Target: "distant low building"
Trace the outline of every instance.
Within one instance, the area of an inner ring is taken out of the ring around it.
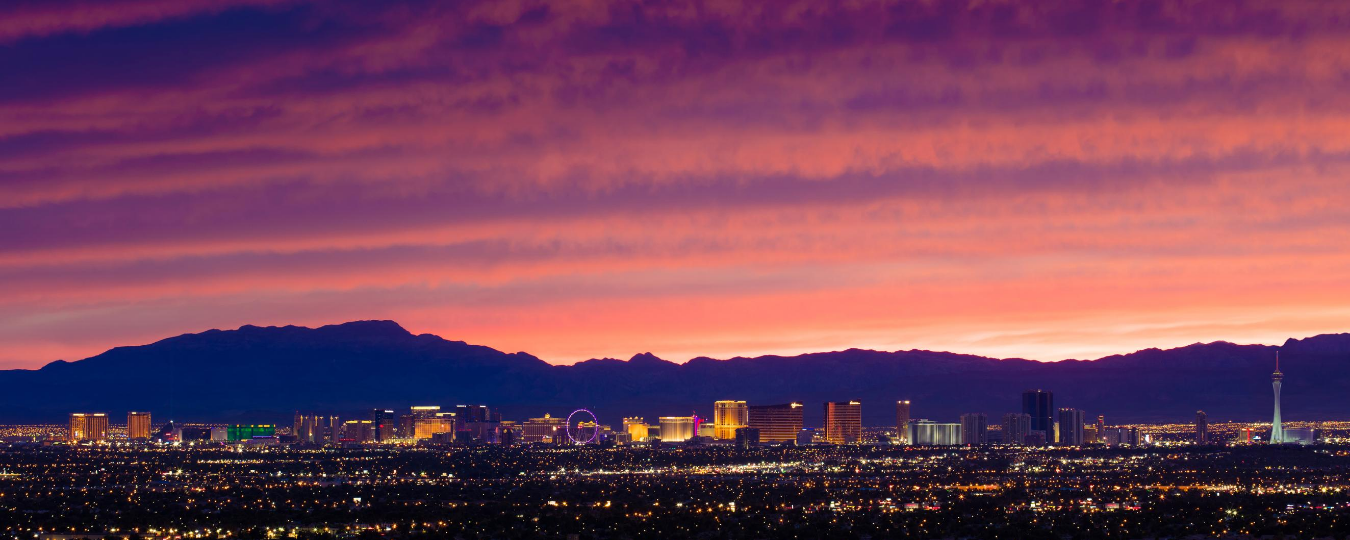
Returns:
[[[746,449],[759,445],[759,430],[754,428],[744,427],[736,429],[734,436],[735,444],[738,448]]]
[[[271,424],[234,424],[227,427],[227,440],[233,442],[246,441],[259,438],[272,438],[276,436],[276,426]]]

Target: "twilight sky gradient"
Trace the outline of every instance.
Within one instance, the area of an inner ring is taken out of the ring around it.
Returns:
[[[1053,360],[1215,340],[1267,343],[1350,328],[1350,2],[1233,1],[618,2],[312,2],[280,0],[11,0],[0,4],[0,367],[31,367],[208,328],[392,318],[408,328],[563,362],[648,351],[673,360],[847,348],[930,349]]]

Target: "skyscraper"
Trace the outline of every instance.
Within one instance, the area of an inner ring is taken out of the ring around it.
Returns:
[[[899,444],[906,445],[910,444],[908,426],[910,418],[910,400],[899,400],[896,405],[896,419],[897,437]]]
[[[67,438],[67,442],[78,442],[86,439],[88,431],[88,416],[84,413],[71,413],[69,416],[69,424]]]
[[[961,415],[960,419],[962,438],[963,444],[972,445],[980,445],[987,444],[988,440],[987,423],[987,415],[983,413],[970,413]]]
[[[1195,438],[1196,443],[1201,445],[1208,444],[1208,435],[1207,416],[1205,412],[1202,410],[1196,412],[1195,420],[1196,440]]]
[[[374,409],[372,412],[372,434],[374,441],[379,442],[394,438],[394,431],[396,419],[393,410]]]
[[[1030,415],[1023,413],[1008,413],[1003,416],[1002,431],[1003,429],[1003,443],[1010,445],[1025,445],[1027,436],[1030,431],[1030,424],[1031,420]]]
[[[150,435],[151,415],[147,412],[128,412],[127,417],[127,438],[130,440],[145,439],[149,439]]]
[[[1283,375],[1279,368],[1279,353],[1277,349],[1276,354],[1276,365],[1275,370],[1272,375],[1272,384],[1274,392],[1274,413],[1272,423],[1272,427],[1269,444],[1281,444],[1286,442],[1281,415],[1281,390]]]
[[[678,442],[688,440],[696,435],[696,416],[685,416],[681,417],[658,417],[661,433],[661,440],[664,442]]]
[[[1106,428],[1104,419],[1104,415],[1099,415],[1097,418],[1096,429],[1096,437],[1097,437],[1095,441],[1088,441],[1091,442],[1104,442],[1105,432],[1106,434]]]
[[[450,433],[454,433],[456,426],[455,417],[451,414],[438,412],[428,415],[424,414],[419,416],[415,413],[414,427],[410,437],[420,440],[431,439],[437,434]]]
[[[738,401],[725,400],[714,402],[714,438],[721,440],[730,440],[735,439],[735,433],[737,429],[748,426],[748,409],[745,401]]]
[[[833,444],[854,444],[861,441],[861,410],[859,401],[848,401],[846,402],[826,402],[824,407],[825,417],[825,437],[827,442]]]
[[[748,427],[758,429],[761,443],[770,443],[795,442],[803,426],[803,404],[794,402],[785,404],[748,406]]]
[[[649,426],[646,423],[644,418],[640,417],[627,417],[622,420],[624,432],[628,433],[631,442],[644,442],[648,437]]]
[[[962,425],[955,423],[937,423],[923,418],[909,423],[910,439],[915,446],[943,446],[963,444],[962,437]]]
[[[522,433],[521,442],[526,444],[537,443],[559,443],[561,438],[565,438],[566,418],[553,417],[547,413],[543,418],[532,418],[522,423]]]
[[[1031,429],[1046,432],[1048,440],[1054,433],[1054,419],[1053,392],[1038,390],[1024,391],[1022,398],[1022,412],[1031,416]]]
[[[456,405],[456,419],[457,423],[462,425],[477,422],[485,422],[489,421],[489,411],[487,405]]]
[[[107,439],[109,427],[108,419],[105,413],[71,413],[69,420],[69,428],[67,440],[71,442],[88,441],[102,441]]]
[[[1059,420],[1059,434],[1058,443],[1062,445],[1068,445],[1075,446],[1084,444],[1084,411],[1071,408],[1062,408],[1058,410]]]

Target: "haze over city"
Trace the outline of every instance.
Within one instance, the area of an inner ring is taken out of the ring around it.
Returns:
[[[1287,338],[1348,331],[1350,96],[1350,6],[1337,2],[687,2],[323,2],[260,0],[70,2],[20,0],[0,8],[0,368],[31,368],[184,333],[252,324],[317,326],[361,319],[395,319],[412,331],[533,354],[553,364],[649,352],[673,360],[848,349],[933,350],[1044,360],[1083,358],[1220,340],[1278,345]]]

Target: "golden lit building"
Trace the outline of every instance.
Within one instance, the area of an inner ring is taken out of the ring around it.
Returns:
[[[664,442],[678,442],[688,440],[696,435],[696,416],[685,416],[683,417],[660,417],[659,422],[661,433],[661,440]]]
[[[643,442],[649,437],[649,427],[646,423],[644,418],[638,417],[623,418],[623,429],[629,435],[631,442]]]
[[[71,413],[70,418],[68,437],[69,442],[88,441],[102,441],[108,438],[109,427],[107,415],[103,413]]]
[[[127,438],[131,440],[142,439],[149,439],[151,426],[151,415],[147,412],[128,412],[127,417]]]
[[[416,417],[413,433],[413,438],[418,439],[432,439],[435,434],[448,433],[453,431],[455,427],[455,418],[449,414],[443,413],[438,413],[432,416],[420,416]]]
[[[860,401],[848,401],[846,402],[825,402],[825,434],[826,442],[833,444],[855,444],[861,441],[861,414]]]
[[[78,442],[84,440],[87,435],[88,429],[88,415],[81,413],[71,413],[69,419],[69,425],[67,439],[70,442]]]
[[[523,423],[521,441],[523,443],[549,443],[560,442],[560,437],[566,437],[566,419],[552,417],[547,413],[543,418],[532,418]]]
[[[759,430],[759,442],[766,443],[796,442],[798,433],[803,429],[803,404],[794,402],[789,404],[748,406],[747,419],[748,427]]]
[[[714,402],[714,438],[722,440],[735,440],[735,430],[748,426],[748,409],[745,401],[735,401],[726,400]]]

